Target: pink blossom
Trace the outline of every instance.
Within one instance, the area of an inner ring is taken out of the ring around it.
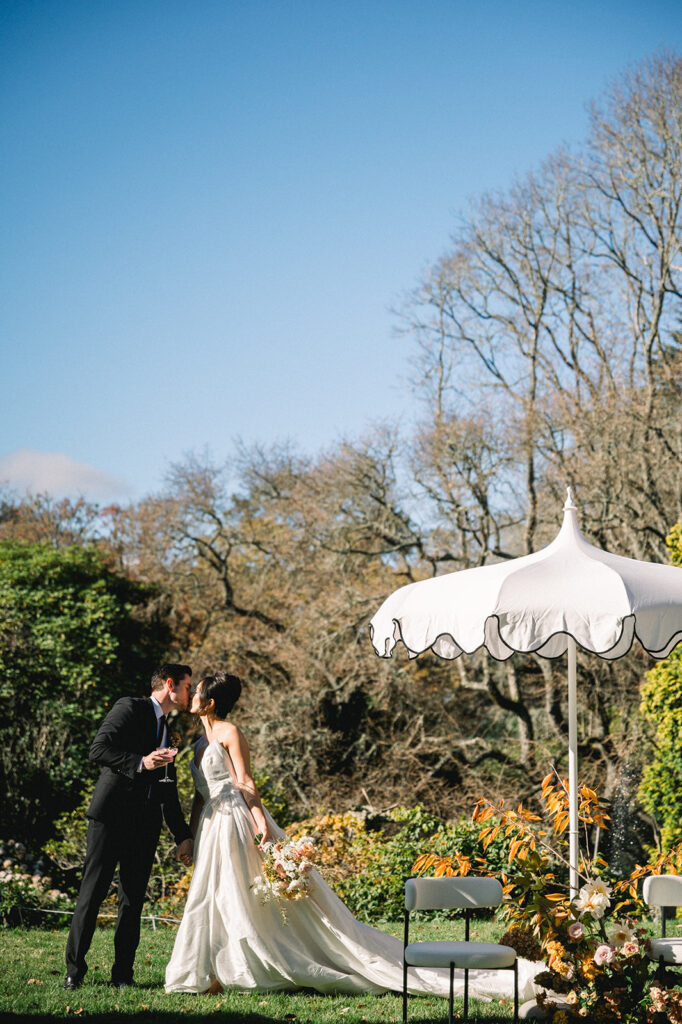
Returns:
[[[639,953],[639,946],[637,942],[632,941],[628,941],[623,944],[622,951],[623,955],[627,957],[633,956]]]
[[[615,955],[615,950],[609,944],[601,944],[595,951],[593,959],[598,966],[602,966],[613,962]]]
[[[568,928],[568,934],[570,938],[576,941],[581,939],[583,936],[585,931],[584,926],[581,922],[573,922]]]
[[[652,1006],[655,1011],[660,1012],[665,1010],[667,1002],[667,993],[661,988],[652,986],[650,990],[650,995],[652,1002]]]

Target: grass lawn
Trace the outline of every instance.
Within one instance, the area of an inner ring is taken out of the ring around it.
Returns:
[[[256,1024],[274,1021],[319,1024],[342,1021],[346,1024],[401,1023],[401,997],[397,995],[373,996],[328,996],[307,992],[285,993],[245,993],[229,992],[216,996],[164,993],[163,986],[164,973],[176,933],[169,929],[153,931],[144,926],[135,966],[136,986],[120,992],[107,986],[113,954],[113,929],[97,929],[88,959],[89,971],[82,988],[72,992],[63,991],[66,930],[0,929],[0,1019],[16,1022],[22,1018],[35,1024],[40,1017],[58,1021],[93,1018],[100,1024],[111,1021],[171,1024],[211,1020]],[[408,1009],[410,1023],[447,1021],[447,1000],[434,997],[411,998]],[[470,1001],[470,1017],[488,1021],[512,1020],[513,1003],[487,1003]],[[460,938],[458,925],[428,923],[411,925],[411,939]],[[500,925],[481,922],[472,927],[472,939],[495,940],[500,934]],[[382,930],[401,937],[402,923],[382,923]],[[461,1016],[462,1002],[454,1004]]]

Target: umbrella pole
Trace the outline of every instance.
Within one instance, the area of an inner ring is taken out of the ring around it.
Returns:
[[[568,725],[569,729],[568,746],[569,804],[569,834],[570,894],[572,900],[577,896],[579,885],[578,863],[579,859],[578,824],[578,768],[577,745],[577,695],[576,672],[576,643],[573,637],[568,636]]]

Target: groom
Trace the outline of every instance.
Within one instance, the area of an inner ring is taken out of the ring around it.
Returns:
[[[182,813],[177,793],[175,767],[163,748],[170,746],[166,717],[172,710],[187,711],[191,690],[191,669],[186,665],[164,663],[154,671],[151,682],[152,694],[147,698],[123,697],[117,701],[102,723],[91,745],[88,757],[102,767],[88,811],[87,849],[80,890],[67,941],[65,989],[79,988],[87,970],[86,957],[94,932],[100,905],[107,895],[117,864],[119,869],[118,914],[114,938],[115,953],[111,983],[118,988],[133,984],[133,965],[140,934],[141,911],[158,841],[163,816],[177,844],[176,857],[188,866],[192,860],[192,837]],[[162,783],[166,766],[170,784]]]

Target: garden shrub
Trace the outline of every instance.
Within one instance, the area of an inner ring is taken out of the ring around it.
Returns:
[[[343,815],[328,814],[297,823],[286,830],[294,838],[307,833],[314,837],[318,845],[321,871],[355,916],[367,922],[401,919],[403,914],[405,880],[414,875],[413,864],[427,845],[429,850],[442,856],[457,854],[474,860],[481,852],[478,842],[479,827],[465,819],[448,824],[419,805],[413,808],[400,807],[387,813],[383,829],[369,829],[360,815],[350,813]],[[490,852],[489,863],[501,871],[506,859],[504,844],[499,841]]]
[[[682,646],[677,646],[667,659],[660,662],[648,672],[642,691],[641,713],[655,726],[654,757],[644,770],[639,795],[645,808],[660,823],[662,848],[666,851],[682,840],[682,746],[679,738],[682,733]],[[682,524],[677,524],[667,539],[673,565],[682,566]]]
[[[10,839],[4,841],[0,848],[0,926],[37,925],[52,928],[68,922],[70,916],[51,913],[58,910],[71,910],[72,901],[69,895],[57,888],[51,875],[46,873],[47,864],[44,858],[37,858],[20,842]]]
[[[77,805],[84,782],[96,774],[88,760],[89,742],[105,713],[120,694],[147,692],[151,669],[167,647],[170,638],[167,626],[160,616],[157,588],[132,580],[112,569],[104,552],[94,547],[53,548],[49,545],[0,540],[0,698],[4,709],[0,724],[0,818],[5,833],[37,847],[53,835],[53,821],[61,812]]]

